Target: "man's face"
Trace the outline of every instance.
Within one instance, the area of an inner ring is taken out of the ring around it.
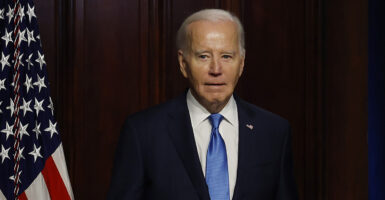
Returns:
[[[222,105],[220,109],[227,103],[233,92],[238,80],[242,73],[244,64],[244,56],[241,54],[237,31],[237,27],[234,22],[228,21],[211,22],[202,20],[191,23],[187,28],[190,34],[190,46],[188,52],[178,51],[178,58],[181,71],[184,77],[189,79],[191,89],[194,96],[203,106],[210,111],[209,106]]]

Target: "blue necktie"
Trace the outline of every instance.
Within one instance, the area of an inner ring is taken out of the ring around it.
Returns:
[[[206,161],[206,182],[208,186],[210,197],[211,200],[230,200],[229,187],[228,169],[227,160],[226,147],[224,141],[219,132],[219,125],[224,116],[217,114],[213,114],[209,116],[212,127],[211,137],[208,149]]]

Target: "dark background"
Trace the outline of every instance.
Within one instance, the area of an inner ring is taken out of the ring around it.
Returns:
[[[337,199],[359,200],[368,198],[367,114],[368,6],[365,0],[175,0],[35,0],[37,14],[39,21],[42,41],[48,67],[51,90],[73,190],[76,199],[104,199],[109,185],[113,157],[121,125],[127,115],[177,96],[188,86],[178,70],[174,38],[176,31],[183,19],[193,12],[203,8],[223,8],[231,11],[240,17],[246,31],[246,65],[236,92],[246,100],[287,118],[291,123],[293,131],[293,148],[296,178],[301,199]]]
[[[385,199],[385,128],[385,48],[385,1],[381,0],[369,0],[369,9],[368,47],[368,80],[368,158],[369,200]]]

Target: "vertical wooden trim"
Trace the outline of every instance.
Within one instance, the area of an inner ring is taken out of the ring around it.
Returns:
[[[74,170],[74,163],[72,147],[71,145],[73,138],[72,124],[70,120],[70,116],[72,113],[72,104],[69,103],[70,98],[72,95],[70,86],[72,85],[70,81],[72,78],[72,69],[69,64],[70,60],[68,56],[69,49],[68,24],[68,20],[70,4],[69,2],[62,0],[56,0],[55,3],[55,45],[56,49],[55,62],[56,60],[55,66],[57,67],[55,77],[56,88],[55,89],[57,98],[55,103],[54,101],[56,119],[59,125],[60,134],[62,141],[69,173],[71,178]]]
[[[150,70],[148,74],[150,85],[149,89],[150,95],[150,105],[158,104],[159,100],[159,78],[160,58],[159,53],[161,49],[160,48],[161,26],[160,27],[161,15],[160,16],[161,10],[159,1],[155,0],[150,0],[149,7],[150,20],[149,21],[149,42],[150,42],[148,47],[149,53],[148,61]]]
[[[240,0],[218,0],[214,3],[216,3],[216,7],[227,10],[233,13],[239,17],[241,13],[241,3],[244,1]]]
[[[140,64],[141,64],[140,68],[141,70],[140,77],[138,85],[140,86],[140,109],[144,109],[144,108],[148,107],[149,103],[149,79],[148,75],[150,70],[149,69],[149,55],[148,50],[149,44],[148,39],[149,41],[149,7],[148,0],[138,0],[139,10],[139,25],[138,29],[140,32],[139,37],[140,43],[139,47],[140,55]]]
[[[77,156],[76,152],[82,148],[84,141],[87,141],[84,134],[77,134],[86,132],[84,121],[86,122],[84,101],[85,97],[85,89],[87,85],[82,76],[85,74],[85,63],[86,51],[84,47],[84,41],[85,37],[84,30],[84,25],[85,13],[84,0],[74,0],[70,1],[64,1],[66,4],[65,18],[66,16],[66,33],[68,36],[67,42],[65,50],[66,50],[64,59],[69,60],[65,69],[63,69],[62,77],[63,83],[68,83],[69,87],[62,91],[62,95],[65,99],[65,111],[66,113],[64,126],[68,126],[66,133],[70,141],[71,147],[65,154],[70,154],[71,161],[67,163],[72,185],[76,186],[78,182],[81,182],[82,176],[77,174],[82,166],[78,166],[76,162]],[[75,198],[78,193],[79,187],[73,187]],[[63,147],[67,146],[64,142]]]
[[[322,41],[323,43],[322,24],[322,0],[309,0],[304,1],[305,7],[305,14],[304,18],[305,28],[305,53],[304,58],[306,79],[304,84],[305,88],[305,106],[306,110],[305,117],[306,124],[305,125],[304,144],[305,160],[303,168],[305,170],[303,182],[303,193],[301,195],[303,199],[314,199],[323,200],[326,196],[325,186],[326,182],[325,177],[325,155],[326,142],[324,133],[325,129],[325,80],[324,75]]]
[[[166,100],[166,91],[167,87],[166,83],[167,69],[168,69],[167,64],[167,60],[168,58],[172,58],[172,56],[167,56],[171,53],[172,54],[176,53],[174,51],[175,38],[172,36],[174,35],[172,31],[172,0],[165,0],[163,4],[162,27],[161,48],[161,56],[160,54],[161,62],[161,66],[159,75],[160,77],[159,87],[160,93],[159,92],[160,97],[159,98],[160,102],[162,102]]]
[[[166,88],[166,60],[167,50],[171,50],[173,48],[166,48],[170,46],[169,42],[174,40],[171,37],[171,21],[171,1],[163,1],[149,0],[147,7],[147,12],[148,20],[146,24],[148,24],[147,29],[147,36],[148,44],[142,43],[141,47],[147,47],[146,68],[142,73],[143,79],[147,79],[147,87],[142,87],[142,90],[147,91],[146,101],[147,103],[144,108],[153,105],[157,104],[165,100]],[[141,15],[145,15],[142,12]],[[145,22],[141,22],[142,25]]]

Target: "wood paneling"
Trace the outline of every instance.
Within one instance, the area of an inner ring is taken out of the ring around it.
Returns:
[[[306,171],[304,156],[306,151],[305,142],[306,136],[309,132],[305,125],[307,121],[306,114],[307,109],[306,104],[306,90],[305,86],[314,82],[306,79],[307,72],[305,64],[305,24],[303,18],[305,14],[304,1],[292,1],[289,3],[284,0],[279,1],[245,0],[243,3],[242,17],[245,28],[246,36],[246,62],[243,77],[241,77],[237,90],[242,97],[256,105],[260,106],[289,119],[293,130],[293,148],[295,159],[295,172],[300,190],[300,196],[303,197],[303,193],[309,188],[304,180]]]
[[[296,175],[301,199],[363,199],[367,197],[366,95],[367,31],[367,6],[365,0],[340,0],[336,1],[324,0],[293,1],[243,0],[176,1],[166,0],[117,0],[113,2],[105,0],[61,0],[49,1],[35,0],[43,46],[48,66],[51,89],[73,189],[76,199],[104,199],[108,188],[114,153],[121,125],[127,115],[172,98],[186,89],[187,83],[180,74],[176,57],[175,38],[176,32],[185,17],[202,8],[221,8],[229,10],[239,16],[244,25],[246,33],[246,66],[236,92],[244,99],[287,118],[291,123],[293,131],[293,149]]]
[[[79,134],[74,137],[76,147],[75,160],[74,183],[77,187],[74,192],[79,199],[100,199],[107,191],[114,152],[118,135],[125,116],[140,109],[142,97],[141,91],[146,91],[141,86],[141,79],[136,78],[141,75],[141,67],[150,67],[141,65],[141,57],[146,56],[140,54],[143,40],[138,39],[141,33],[140,20],[141,13],[136,11],[140,8],[140,1],[126,1],[115,4],[105,0],[95,0],[91,1],[84,1],[81,5],[77,0],[75,5],[79,5],[82,9],[76,8],[79,17],[75,17],[75,26],[74,30],[76,37],[74,48],[80,47],[81,53],[74,55],[74,72],[77,76],[72,83],[78,92],[78,96],[74,96],[72,101],[79,103],[74,112],[72,119],[79,123],[74,127]],[[77,21],[82,22],[81,33],[77,32]],[[94,192],[84,192],[92,188]]]
[[[326,147],[324,136],[325,129],[324,125],[325,115],[324,88],[325,82],[324,75],[323,48],[323,30],[322,1],[320,0],[311,0],[305,2],[305,44],[304,60],[305,64],[305,83],[304,87],[305,93],[304,99],[305,103],[305,116],[304,133],[302,136],[302,142],[303,157],[297,160],[303,159],[302,173],[296,169],[299,183],[303,190],[300,194],[305,199],[314,199],[321,200],[325,199],[326,192],[325,171],[324,163],[326,157],[325,152]]]
[[[326,81],[325,90],[325,106],[326,111],[325,122],[325,137],[326,153],[325,163],[326,171],[325,175],[327,183],[326,190],[326,199],[367,199],[368,195],[367,130],[367,67],[368,63],[367,54],[368,19],[367,14],[368,6],[366,1],[356,0],[346,1],[331,2],[325,3],[324,51],[325,77]]]

